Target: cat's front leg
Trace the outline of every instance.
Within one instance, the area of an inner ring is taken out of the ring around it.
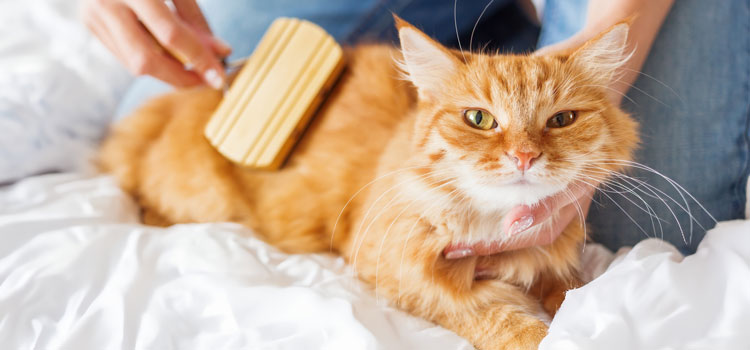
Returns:
[[[475,258],[448,260],[443,257],[442,250],[447,243],[435,227],[423,222],[412,225],[413,220],[400,220],[391,229],[390,236],[374,235],[364,238],[360,241],[357,261],[353,261],[360,277],[375,285],[378,296],[387,296],[398,306],[418,316],[425,318],[453,331],[469,340],[479,349],[536,349],[548,330],[543,320],[547,318],[538,301],[528,296],[517,287],[498,280],[474,280]]]
[[[429,295],[424,292],[412,294],[412,297],[420,300],[411,304],[417,313],[433,314],[433,321],[451,330],[468,339],[479,349],[537,349],[540,342],[547,333],[547,326],[545,322],[549,319],[537,300],[530,297],[516,286],[497,280],[473,280],[473,265],[470,258],[460,264],[454,261],[448,261],[438,255],[430,273],[448,277],[428,287],[435,294]],[[425,304],[426,300],[431,304]]]
[[[560,278],[549,272],[543,272],[529,291],[529,294],[539,299],[544,310],[553,318],[565,299],[565,295],[569,290],[581,287],[584,284],[576,277],[565,279]]]

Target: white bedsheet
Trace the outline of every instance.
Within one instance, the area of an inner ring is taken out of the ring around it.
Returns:
[[[377,302],[369,289],[352,277],[342,260],[324,255],[286,255],[251,237],[249,230],[234,224],[205,224],[179,225],[165,229],[139,225],[132,201],[118,189],[110,178],[65,174],[34,177],[0,190],[0,343],[3,349],[469,349],[470,345],[451,332]],[[696,254],[683,259],[670,245],[656,240],[645,241],[620,256],[602,276],[582,288],[569,293],[541,349],[750,349],[750,221],[725,222],[707,235]],[[588,263],[592,270],[608,265],[607,257]],[[590,254],[598,249],[589,245],[587,258],[604,256]]]
[[[86,29],[77,19],[77,0],[0,0],[0,184],[34,174],[51,171],[74,171],[88,166],[89,157],[107,130],[117,105],[131,78],[122,66]]]
[[[129,198],[107,177],[87,178],[75,175],[47,175],[26,180],[0,193],[0,349],[409,349],[470,349],[470,345],[455,334],[377,302],[368,290],[352,276],[341,259],[323,255],[286,255],[256,239],[250,238],[246,228],[233,224],[207,224],[179,225],[164,229],[137,224],[137,209]]]

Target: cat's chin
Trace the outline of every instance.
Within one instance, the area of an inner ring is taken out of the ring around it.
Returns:
[[[566,186],[555,184],[548,184],[532,181],[534,180],[522,180],[507,184],[497,185],[493,184],[489,185],[469,185],[464,187],[464,191],[477,203],[481,203],[481,207],[489,211],[507,211],[516,206],[521,205],[533,205],[545,198],[553,195],[563,190]]]

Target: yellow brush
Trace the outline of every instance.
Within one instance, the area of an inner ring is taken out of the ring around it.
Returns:
[[[343,53],[341,47],[323,29],[312,23],[302,20],[287,18],[279,18],[273,22],[250,57],[241,69],[205,128],[204,134],[214,147],[227,158],[234,162],[253,168],[276,170],[281,166],[306,126],[343,69]]]

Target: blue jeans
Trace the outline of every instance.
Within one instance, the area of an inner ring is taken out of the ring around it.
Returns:
[[[672,179],[694,197],[718,221],[743,218],[746,200],[746,187],[750,164],[750,0],[705,1],[701,0],[678,0],[674,5],[654,43],[641,74],[622,105],[641,123],[641,147],[636,156],[637,161]],[[693,253],[707,230],[714,226],[714,222],[697,203],[686,195],[687,206],[670,183],[652,171],[632,168],[626,174],[651,184],[665,193],[643,188],[634,190],[653,208],[653,214],[661,219],[652,221],[647,208],[634,194],[628,194],[598,193],[590,211],[589,220],[594,239],[613,249],[634,244],[648,236],[664,238],[685,253]],[[546,20],[542,29],[541,44],[550,44],[560,40],[558,28],[569,29],[568,23],[581,20],[582,11],[556,11],[562,6],[569,7],[571,0],[548,0]],[[553,17],[557,12],[566,17],[562,24]],[[654,194],[664,198],[670,209],[658,199],[648,197]],[[691,233],[691,216],[685,209],[689,209],[694,219]]]
[[[674,180],[690,193],[719,221],[743,217],[746,184],[750,167],[750,22],[750,0],[728,0],[713,2],[698,0],[681,0],[676,2],[664,24],[640,76],[623,105],[641,122],[642,145],[636,157],[637,161]],[[247,56],[272,20],[280,15],[306,18],[322,26],[338,40],[347,43],[376,40],[396,42],[390,11],[400,15],[443,43],[451,43],[459,31],[463,49],[468,46],[467,37],[486,2],[459,0],[456,13],[457,29],[453,24],[453,0],[299,0],[235,1],[207,1],[201,5],[215,32],[234,47],[233,58]],[[693,251],[713,222],[697,203],[685,195],[689,205],[684,204],[680,195],[661,176],[649,171],[630,169],[626,174],[655,186],[663,193],[640,186],[631,194],[598,193],[589,215],[594,239],[613,249],[634,244],[647,237],[662,237],[686,253]],[[539,44],[543,46],[563,40],[576,32],[585,21],[587,0],[547,0]],[[147,97],[169,88],[149,78],[139,78],[121,105],[118,115],[124,115]],[[510,0],[495,0],[483,16],[489,16],[507,6]],[[690,216],[685,209],[690,209],[695,220],[690,232]],[[652,198],[653,193],[665,199]],[[644,205],[636,194],[649,205]]]

